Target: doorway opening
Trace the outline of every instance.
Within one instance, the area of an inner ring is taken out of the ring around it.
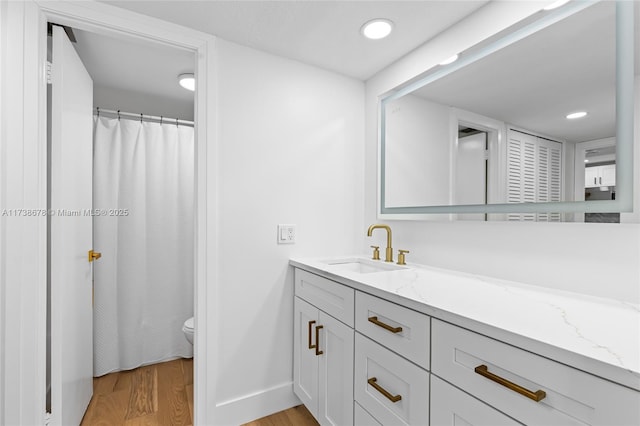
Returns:
[[[575,201],[616,200],[616,137],[576,143],[575,170],[574,180],[575,184]],[[592,223],[620,223],[620,213],[599,213],[574,213],[574,221]]]
[[[459,205],[472,204],[479,205],[488,203],[489,165],[489,132],[458,123],[458,130],[456,160],[455,192],[456,196],[455,203]],[[483,213],[457,214],[457,220],[487,220],[487,214]]]
[[[194,284],[195,156],[193,128],[190,136],[179,138],[186,121],[194,121],[194,95],[177,86],[177,76],[195,69],[194,52],[126,37],[112,37],[66,27],[64,32],[55,30],[76,53],[93,83],[89,97],[93,101],[89,108],[90,132],[77,146],[93,145],[106,128],[117,133],[111,141],[104,141],[106,151],[100,158],[95,151],[90,156],[75,154],[65,132],[62,144],[54,142],[62,122],[86,129],[86,110],[82,116],[83,124],[76,126],[73,108],[69,111],[70,119],[59,120],[55,108],[56,89],[48,90],[49,111],[48,208],[54,214],[49,216],[47,294],[47,410],[53,411],[54,423],[73,418],[72,423],[80,423],[77,417],[66,417],[66,399],[73,397],[78,389],[62,389],[70,358],[90,357],[94,368],[102,353],[90,354],[94,351],[62,354],[55,352],[68,345],[60,342],[66,336],[55,329],[70,310],[58,304],[66,298],[68,289],[59,266],[63,257],[73,258],[67,271],[77,262],[81,271],[79,277],[93,283],[93,296],[83,301],[94,305],[90,320],[107,317],[115,320],[99,328],[95,322],[92,332],[94,342],[108,340],[104,347],[138,344],[143,355],[131,360],[131,354],[117,354],[109,357],[127,360],[91,371],[91,376],[152,364],[194,354],[181,327],[194,314]],[[83,201],[80,208],[70,205],[62,194],[78,191],[68,183],[87,179],[87,161],[92,165],[103,160],[109,163],[103,167],[102,186],[96,186],[93,172],[89,173],[89,202]],[[190,306],[167,317],[146,315],[129,320],[119,309],[128,305],[129,311],[143,311],[145,307],[156,308],[162,303],[174,305],[179,296]],[[84,232],[72,224],[81,220],[90,222],[89,243],[80,263],[78,250],[68,246],[69,239],[60,236]],[[156,203],[134,206],[118,204],[124,198],[131,202],[151,198],[149,187],[156,183]],[[131,240],[116,242],[110,256],[98,246],[114,235],[114,225],[117,235]],[[166,229],[175,227],[165,221],[170,212],[182,230],[165,238],[155,238]],[[169,297],[158,283],[165,278],[181,287]],[[125,295],[127,289],[148,280],[147,294]],[[192,169],[183,176],[171,172],[168,165],[177,162]],[[169,348],[149,352],[148,348],[167,334]],[[96,191],[115,194],[106,204],[96,205]],[[93,249],[106,255],[96,262],[86,258],[86,250]],[[137,180],[130,172],[145,164],[152,164],[151,171],[143,171]],[[150,91],[151,84],[163,81],[162,74],[172,76],[163,87]],[[50,59],[54,70],[61,57],[52,46]],[[121,266],[111,264],[106,270],[99,260],[120,259]],[[159,140],[170,134],[179,137],[161,148]],[[138,244],[135,237],[143,232],[152,243]],[[100,330],[119,329],[115,336],[95,335]],[[165,241],[166,248],[144,258],[146,253],[160,247],[158,241]],[[177,256],[185,258],[181,267],[168,265]],[[158,198],[167,197],[173,189],[175,194],[164,206]],[[106,288],[111,294],[111,302],[102,303]],[[160,257],[177,246],[176,256]],[[111,160],[119,156],[124,164],[116,167]],[[128,142],[132,157],[122,156]],[[139,327],[146,329],[142,335],[130,332]],[[170,188],[177,179],[184,184],[179,188]],[[133,158],[146,148],[148,156]],[[128,255],[124,253],[131,246],[139,248]],[[71,85],[70,92],[79,92],[78,85]],[[164,151],[164,159],[158,160],[159,151]],[[77,176],[70,174],[78,164]],[[179,268],[187,274],[173,274]],[[71,364],[86,364],[86,359]],[[191,150],[182,150],[190,142]],[[181,237],[190,234],[189,242]],[[191,191],[191,200],[184,195]],[[123,140],[134,134],[130,141]],[[59,361],[65,359],[64,367]]]

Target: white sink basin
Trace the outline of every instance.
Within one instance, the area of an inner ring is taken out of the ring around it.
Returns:
[[[362,273],[362,274],[406,269],[408,267],[389,262],[385,262],[381,260],[375,260],[359,258],[348,258],[344,259],[336,259],[328,260],[324,262],[337,271]]]

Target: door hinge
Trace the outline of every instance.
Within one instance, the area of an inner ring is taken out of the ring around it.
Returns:
[[[47,84],[52,84],[52,62],[48,61],[47,60],[46,72]]]
[[[489,160],[490,156],[490,153],[488,149],[486,150],[484,150],[483,156],[484,158],[482,159],[486,160]]]
[[[51,413],[49,412],[45,412],[44,425],[47,426],[50,424],[51,418]]]

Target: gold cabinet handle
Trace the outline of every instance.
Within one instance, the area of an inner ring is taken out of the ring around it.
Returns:
[[[316,356],[323,354],[323,352],[319,347],[319,330],[323,328],[322,324],[318,326],[316,326],[315,331],[315,335],[316,343],[314,347],[315,347],[315,352]]]
[[[377,382],[377,378],[376,377],[372,377],[367,380],[368,384],[370,385],[392,402],[395,403],[401,400],[403,396],[399,395],[393,395],[376,383]]]
[[[398,333],[402,331],[402,327],[393,327],[383,322],[379,321],[377,316],[373,316],[368,318],[368,321],[373,323],[378,326],[383,328],[393,333]]]
[[[88,260],[89,262],[93,262],[94,260],[98,259],[102,256],[101,253],[97,252],[93,252],[95,251],[93,249],[88,251]]]
[[[313,320],[308,322],[308,347],[309,349],[313,349],[316,348],[316,345],[313,345],[312,342],[312,334],[311,329],[312,331],[312,325],[317,321]],[[317,339],[316,342],[317,344]]]
[[[485,365],[478,365],[474,370],[476,373],[512,390],[537,402],[540,401],[546,397],[546,393],[542,390],[538,390],[534,392],[503,378],[488,371],[488,367]]]

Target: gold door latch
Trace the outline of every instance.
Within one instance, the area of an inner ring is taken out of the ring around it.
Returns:
[[[94,250],[92,249],[88,251],[88,260],[89,262],[93,262],[94,260],[99,259],[102,255],[102,254],[98,252],[94,252]]]

